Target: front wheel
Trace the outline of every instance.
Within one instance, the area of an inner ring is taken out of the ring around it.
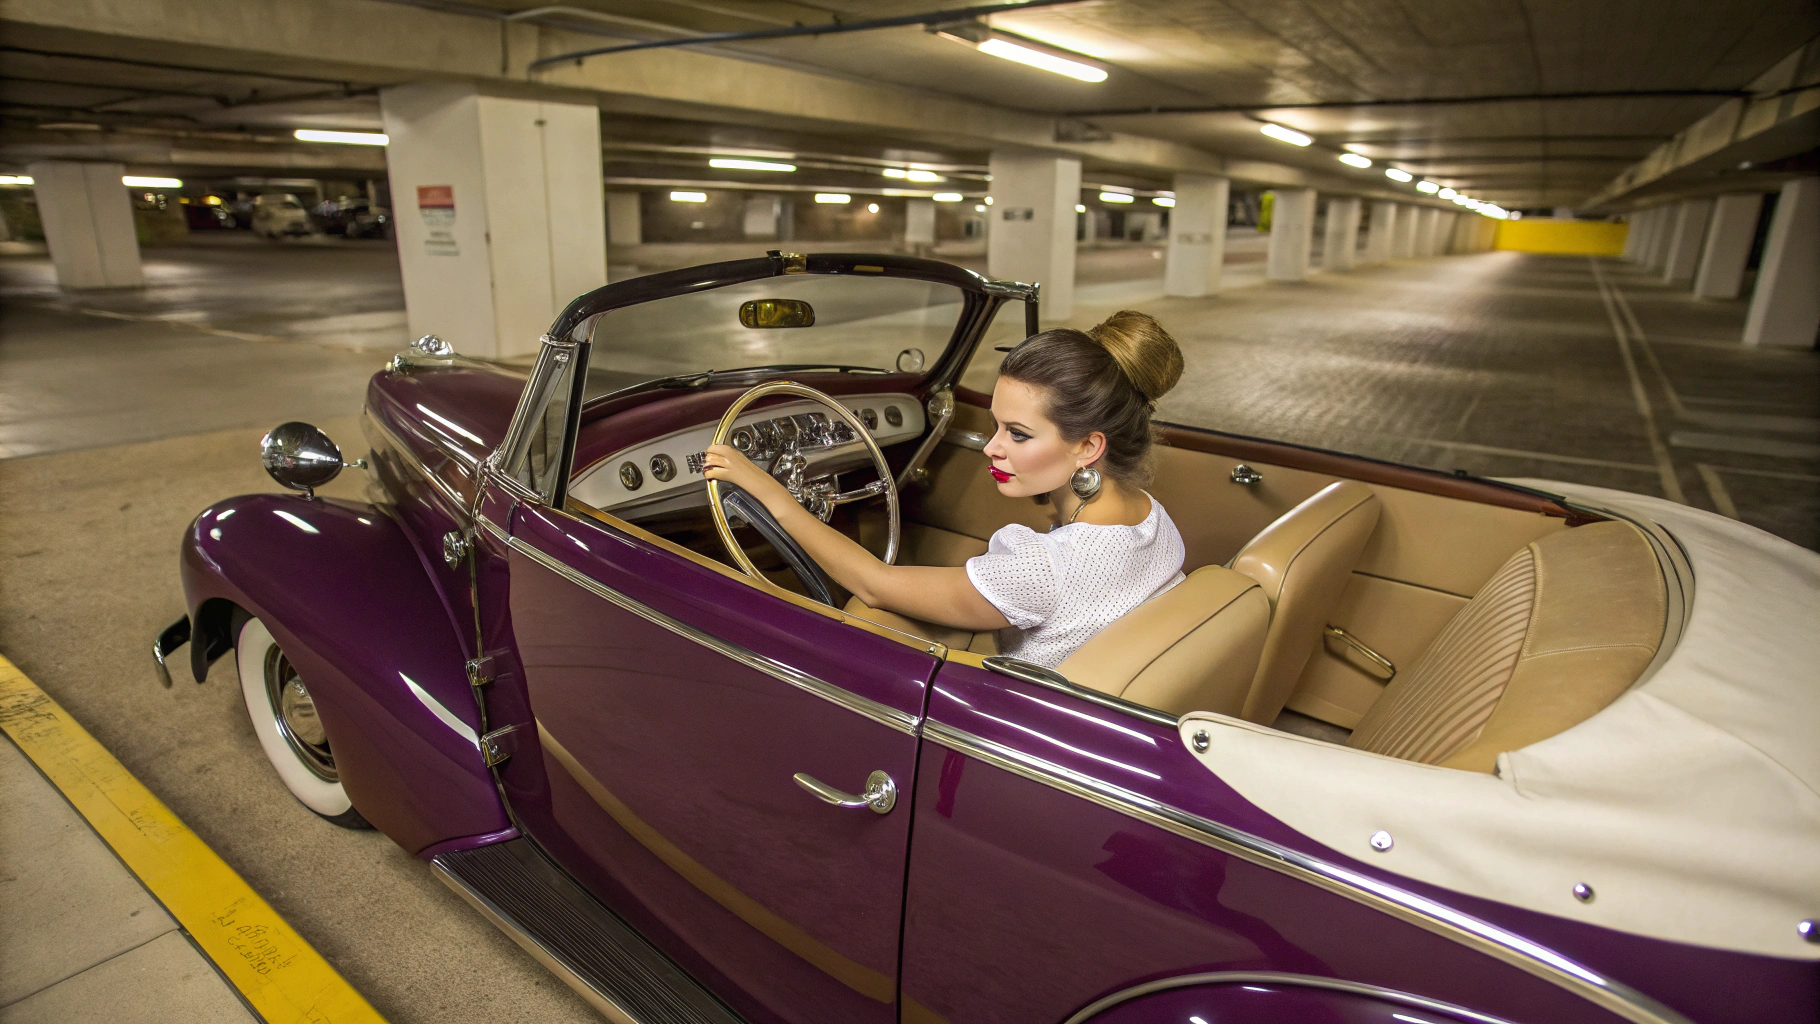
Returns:
[[[243,696],[256,734],[269,761],[294,797],[312,811],[335,825],[356,830],[371,827],[352,805],[341,783],[329,741],[306,685],[266,626],[256,617],[246,621],[237,639],[236,655]]]

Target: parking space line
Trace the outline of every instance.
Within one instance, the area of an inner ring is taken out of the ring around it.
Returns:
[[[1712,466],[1704,463],[1697,463],[1696,468],[1714,502],[1716,511],[1729,518],[1742,521],[1738,510],[1726,487]]]
[[[1621,320],[1612,296],[1612,289],[1607,283],[1596,258],[1588,257],[1595,283],[1610,319],[1622,359],[1628,374],[1634,401],[1644,421],[1645,432],[1658,468],[1665,496],[1671,500],[1681,504],[1688,504],[1666,445],[1659,434],[1653,409],[1644,386],[1627,338],[1625,326]]]
[[[0,728],[15,742],[165,908],[267,1024],[383,1024],[383,1018],[228,865],[53,700],[4,657],[0,655]]]

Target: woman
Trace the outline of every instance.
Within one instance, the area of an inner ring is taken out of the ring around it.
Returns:
[[[994,533],[987,553],[968,560],[965,567],[890,566],[801,507],[783,486],[729,445],[712,446],[706,454],[704,475],[742,488],[763,504],[827,574],[871,607],[967,631],[999,630],[999,652],[1053,668],[1116,618],[1183,579],[1184,542],[1171,519],[1142,486],[1148,480],[1154,403],[1178,381],[1184,365],[1178,345],[1153,318],[1123,310],[1087,332],[1059,328],[1030,337],[1003,359],[991,406],[998,428],[984,450],[999,492],[1010,497],[1047,497],[1055,521],[1046,535],[1014,523]]]

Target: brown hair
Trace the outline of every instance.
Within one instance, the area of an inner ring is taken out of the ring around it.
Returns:
[[[1156,402],[1180,380],[1185,364],[1177,342],[1150,315],[1125,309],[1085,332],[1064,328],[1037,333],[1016,347],[1001,363],[1000,375],[1047,391],[1047,413],[1067,441],[1076,442],[1098,430],[1107,437],[1106,451],[1096,468],[1123,483],[1141,487],[1149,478],[1149,456],[1154,437],[1150,421]]]

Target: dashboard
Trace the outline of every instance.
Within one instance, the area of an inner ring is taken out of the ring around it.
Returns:
[[[702,473],[702,457],[718,425],[718,419],[623,449],[588,466],[570,485],[569,494],[577,500],[628,519],[707,504],[706,483]],[[749,411],[737,419],[728,441],[765,469],[789,446],[807,459],[805,475],[811,478],[871,465],[867,448],[848,426],[813,401],[795,401]],[[838,401],[858,418],[881,447],[921,437],[925,429],[925,414],[920,402],[910,394],[842,395]]]

